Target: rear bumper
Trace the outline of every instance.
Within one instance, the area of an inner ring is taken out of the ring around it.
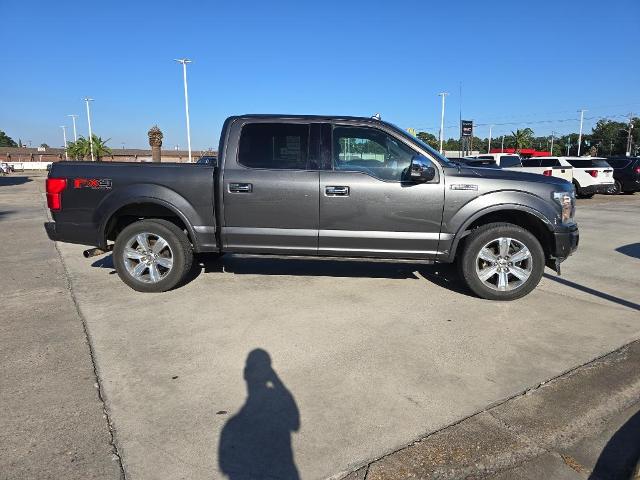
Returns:
[[[552,256],[560,261],[563,261],[577,250],[579,242],[579,230],[577,226],[572,226],[562,230],[554,232],[554,238],[553,251],[551,252]]]
[[[583,195],[600,194],[608,193],[609,190],[613,187],[614,183],[613,182],[609,184],[597,184],[584,187],[580,187],[579,193]]]
[[[50,240],[92,246],[96,246],[102,248],[106,247],[99,240],[97,231],[94,225],[62,223],[60,222],[44,222],[44,228]]]

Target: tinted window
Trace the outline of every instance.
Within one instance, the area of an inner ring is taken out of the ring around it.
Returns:
[[[605,160],[593,159],[577,159],[573,160],[567,160],[572,167],[583,168],[609,168],[610,166]]]
[[[625,168],[629,165],[630,161],[631,160],[623,159],[608,159],[607,161],[611,167],[615,168],[616,169],[621,169]]]
[[[495,158],[493,156],[489,155],[480,155],[474,158],[482,159],[486,159],[495,160]]]
[[[521,163],[523,167],[537,167],[541,166],[541,161],[536,159],[522,159]]]
[[[307,169],[309,126],[305,124],[262,123],[246,124],[242,129],[239,148],[238,162],[246,167],[255,168],[278,169]]]
[[[515,155],[512,155],[508,156],[502,156],[500,159],[500,166],[504,168],[512,167],[521,166],[521,160],[519,156]]]
[[[393,137],[375,128],[359,127],[343,127],[339,126],[334,128],[333,135],[333,161],[335,170],[359,171],[383,180],[392,181],[400,181],[404,179],[413,158],[416,154],[412,149]]]
[[[554,159],[540,159],[540,166],[545,167],[552,167],[561,166],[561,165],[558,159],[552,158]]]

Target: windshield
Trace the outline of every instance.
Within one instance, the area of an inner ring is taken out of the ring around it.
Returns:
[[[394,132],[409,140],[414,143],[418,144],[422,148],[428,152],[443,164],[447,166],[454,167],[455,163],[444,156],[427,144],[417,137],[409,134],[403,130],[399,127],[393,124],[388,122],[383,122],[388,126],[394,130]]]

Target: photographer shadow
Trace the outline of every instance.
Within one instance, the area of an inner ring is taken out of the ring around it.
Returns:
[[[299,474],[295,464],[290,435],[300,429],[300,415],[294,398],[272,368],[270,356],[265,350],[255,349],[249,353],[244,370],[244,378],[247,384],[248,395],[240,411],[226,422],[220,436],[218,456],[219,468],[231,480],[268,479],[299,480]]]

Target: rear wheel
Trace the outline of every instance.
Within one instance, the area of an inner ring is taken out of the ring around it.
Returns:
[[[191,268],[193,257],[192,248],[188,239],[183,231],[171,222],[159,219],[137,221],[123,229],[116,239],[113,252],[114,264],[117,272],[122,281],[135,290],[142,292],[163,292],[169,290],[177,285]]]
[[[609,193],[613,195],[617,195],[621,193],[622,191],[622,186],[620,181],[616,179],[613,185],[609,191]]]
[[[476,229],[467,237],[463,251],[458,263],[461,276],[472,291],[482,298],[493,300],[513,300],[527,295],[538,285],[544,269],[545,261],[544,251],[536,237],[528,231],[516,225],[505,223],[494,223]]]

